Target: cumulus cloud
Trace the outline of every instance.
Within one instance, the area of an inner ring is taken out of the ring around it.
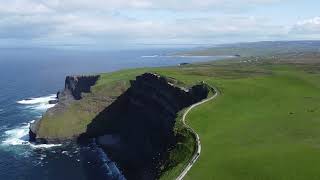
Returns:
[[[42,13],[46,13],[51,12],[51,9],[45,5],[34,0],[2,0],[0,3],[0,15],[5,16],[3,15],[12,14],[17,14],[24,15],[29,14],[29,15],[33,14]]]
[[[320,34],[320,17],[316,17],[309,19],[301,21],[300,21],[294,25],[291,32],[293,33],[300,34]]]
[[[230,0],[170,0],[89,0],[91,1],[85,0],[67,0],[69,1],[61,0],[41,0],[42,3],[51,8],[59,10],[74,10],[85,9],[106,10],[123,8],[138,9],[144,9],[148,8],[159,9],[173,9],[177,10],[188,9],[188,10],[192,9],[199,10],[203,9],[216,8],[218,5],[221,9],[221,6],[226,7],[237,7],[244,4],[248,5],[251,4],[265,4],[278,2],[282,0],[236,0],[238,1]]]
[[[229,41],[252,39],[265,39],[276,36],[287,34],[287,27],[280,25],[276,25],[267,17],[244,14],[234,12],[230,13],[230,9],[245,8],[249,9],[253,6],[273,4],[284,0],[197,0],[81,0],[2,0],[0,3],[0,38],[13,39],[25,39],[29,41],[35,41],[52,42],[57,41],[66,43],[97,42],[107,42],[112,43],[118,41],[124,42],[157,43],[196,43],[201,42],[214,43],[222,40]],[[301,26],[311,29],[317,29],[318,25],[310,25],[318,23],[320,18],[311,22],[307,21],[298,23],[295,28],[296,32]],[[199,16],[203,11],[207,11],[205,15]]]

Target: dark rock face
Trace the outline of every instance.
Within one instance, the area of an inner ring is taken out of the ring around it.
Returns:
[[[57,104],[58,102],[58,100],[51,100],[50,99],[49,104]]]
[[[36,142],[36,135],[32,130],[31,131],[32,127],[30,127],[29,134],[29,141],[32,142]]]
[[[200,84],[187,89],[175,86],[169,82],[176,83],[174,79],[168,79],[152,73],[146,73],[131,81],[131,87],[115,100],[95,117],[87,127],[87,131],[78,138],[79,142],[91,138],[95,138],[100,142],[100,146],[105,150],[112,160],[116,162],[127,179],[135,179],[139,180],[150,179],[156,179],[160,171],[160,167],[168,157],[168,150],[177,143],[174,131],[175,120],[179,111],[203,99],[207,98],[210,88],[204,84]],[[57,93],[58,101],[57,105],[46,112],[46,117],[64,112],[64,109],[73,102],[81,99],[83,92],[90,92],[91,86],[95,84],[100,76],[70,76],[66,78],[65,89]],[[37,132],[41,124],[41,119],[31,124],[29,136],[31,141],[39,143],[52,143],[64,141],[62,139],[44,139],[37,136]],[[69,137],[73,139],[78,137]],[[109,138],[109,140],[103,139],[104,138]]]
[[[90,88],[96,83],[99,77],[100,76],[67,76],[65,82],[65,91],[70,91],[75,100],[80,100],[81,98],[81,93],[86,93],[90,92]],[[58,95],[59,97],[59,94]]]
[[[36,121],[30,124],[29,133],[29,141],[37,144],[47,144],[48,142],[47,140],[42,138],[38,138],[36,133],[39,126],[40,120],[36,120]]]
[[[94,75],[92,76],[67,76],[65,80],[65,87],[63,91],[61,91],[57,92],[57,101],[59,102],[58,105],[65,104],[70,104],[68,103],[74,100],[80,100],[82,97],[82,93],[88,93],[91,91],[91,87],[96,84],[96,83],[100,77],[99,75]]]
[[[147,73],[137,77],[135,81],[131,81],[131,87],[112,104],[99,114],[88,127],[86,133],[82,137],[96,137],[108,134],[112,134],[117,136],[121,139],[119,143],[111,146],[105,144],[104,148],[114,161],[118,163],[124,172],[125,176],[129,179],[154,179],[158,176],[160,165],[168,157],[168,149],[174,145],[176,140],[173,130],[177,114],[180,110],[204,99],[208,96],[209,88],[203,84],[197,85],[189,89],[180,88],[168,83],[166,79],[155,74]]]
[[[91,91],[91,87],[96,84],[96,83],[100,77],[99,75],[94,75],[92,76],[67,76],[65,80],[65,87],[63,91],[61,91],[57,92],[57,96],[58,102],[57,107],[56,107],[52,109],[56,109],[58,108],[62,105],[63,106],[65,106],[69,104],[75,100],[80,100],[82,97],[82,93],[88,93]]]

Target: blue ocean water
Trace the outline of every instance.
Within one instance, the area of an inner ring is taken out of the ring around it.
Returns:
[[[95,178],[108,179],[119,179],[123,178],[117,169],[115,163],[109,160],[107,156],[102,154],[98,148],[88,147],[80,147],[76,144],[56,145],[33,145],[28,142],[28,133],[29,123],[33,120],[39,119],[44,112],[53,105],[48,105],[48,100],[55,98],[54,94],[64,86],[64,80],[66,75],[80,74],[85,74],[114,71],[127,68],[169,66],[185,62],[199,62],[218,59],[222,57],[182,57],[166,56],[182,49],[163,49],[120,51],[88,51],[72,50],[40,49],[0,49],[0,179],[9,180],[49,180],[72,179],[82,180]]]

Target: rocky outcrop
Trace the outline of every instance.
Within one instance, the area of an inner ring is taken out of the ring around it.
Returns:
[[[206,98],[210,90],[207,85],[201,84],[194,86],[189,89],[178,87],[171,83],[165,78],[155,74],[147,73],[137,77],[135,81],[131,81],[131,87],[114,102],[103,111],[89,124],[86,132],[82,137],[96,137],[103,136],[98,140],[113,160],[119,164],[125,175],[129,179],[155,179],[158,175],[161,164],[168,157],[168,149],[172,147],[176,142],[176,138],[174,132],[174,127],[177,114],[182,109],[202,100]],[[113,136],[112,144],[103,143],[106,134]]]
[[[58,99],[54,100],[49,100],[49,102],[47,103],[52,104],[57,104],[58,103]]]
[[[177,138],[174,132],[174,128],[178,112],[187,107],[206,98],[210,92],[210,88],[206,84],[201,83],[190,88],[185,88],[175,85],[179,83],[177,80],[168,78],[151,73],[147,73],[137,76],[135,80],[130,81],[130,87],[123,93],[111,102],[105,105],[87,125],[85,132],[78,137],[79,142],[84,142],[89,139],[96,138],[100,146],[105,150],[112,160],[116,162],[127,179],[155,179],[159,174],[161,166],[168,157],[168,150],[174,146],[177,142]],[[83,92],[90,92],[90,88],[96,81],[100,77],[94,76],[87,77],[81,76],[76,77],[71,76],[66,78],[65,90],[58,93],[58,104],[53,108],[48,110],[46,116],[54,115],[63,112],[63,109],[73,102],[86,103],[86,99],[81,99]],[[40,138],[37,133],[41,124],[41,119],[30,126],[30,139],[40,142],[52,142],[52,138]],[[74,133],[76,137],[80,134]],[[62,127],[65,128],[73,128],[71,127]],[[73,136],[68,138],[74,138]]]
[[[89,93],[91,89],[92,86],[95,85],[100,76],[98,75],[95,75],[91,76],[67,76],[65,80],[65,86],[64,90],[58,92],[57,95],[57,100],[53,100],[48,102],[50,104],[55,104],[57,105],[47,111],[44,116],[53,116],[57,114],[61,113],[73,102],[81,99],[82,97],[82,93]],[[30,124],[29,136],[30,141],[32,141],[40,143],[45,143],[50,142],[55,143],[61,141],[58,139],[47,139],[38,136],[38,131],[40,127],[41,121],[41,119]]]
[[[81,94],[84,93],[89,93],[91,88],[97,81],[99,77],[100,76],[67,76],[65,82],[65,90],[63,91],[68,91],[67,95],[68,94],[71,94],[75,100],[80,100],[81,98]],[[58,96],[59,98],[59,93]]]

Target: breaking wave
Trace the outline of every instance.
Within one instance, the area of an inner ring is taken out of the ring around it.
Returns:
[[[3,140],[1,145],[8,146],[29,146],[33,148],[49,148],[59,146],[61,146],[61,144],[38,144],[40,145],[34,144],[29,142],[29,131],[30,123],[34,123],[34,120],[28,123],[24,123],[17,127],[13,129],[8,130],[4,132],[4,140]],[[52,94],[48,96],[39,97],[35,98],[30,98],[19,101],[16,103],[20,104],[25,106],[23,107],[41,112],[47,111],[46,110],[55,106],[55,104],[49,104],[50,99],[51,100],[56,100],[56,94]],[[41,115],[40,117],[38,116],[37,118],[41,118]]]
[[[34,98],[28,98],[23,100],[17,101],[18,104],[25,105],[26,108],[29,108],[35,110],[44,111],[50,108],[54,107],[54,104],[49,104],[49,101],[54,100],[56,100],[56,95],[54,94],[50,94],[52,95],[40,97]]]
[[[61,146],[61,144],[41,144],[37,145],[29,142],[29,131],[30,123],[34,122],[35,121],[30,121],[32,122],[22,124],[22,125],[16,128],[9,130],[5,131],[5,138],[2,142],[2,145],[9,146],[18,146],[16,145],[25,146],[29,146],[33,148],[49,148],[59,146]]]

